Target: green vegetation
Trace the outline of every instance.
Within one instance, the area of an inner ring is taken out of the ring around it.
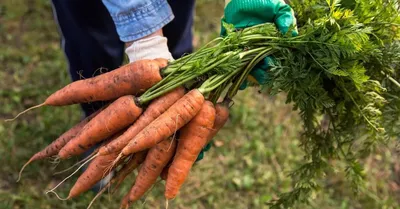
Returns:
[[[299,147],[302,129],[300,115],[291,109],[291,105],[285,104],[285,95],[272,96],[254,89],[241,92],[236,96],[230,120],[227,125],[215,139],[213,148],[205,154],[205,158],[194,167],[190,177],[178,198],[170,202],[170,208],[268,208],[267,202],[278,197],[278,193],[287,192],[295,187],[288,173],[305,162],[304,153]],[[26,1],[16,0],[0,5],[0,46],[0,61],[1,65],[0,76],[0,119],[8,118],[21,110],[38,103],[52,92],[70,81],[67,73],[65,59],[59,45],[59,39],[56,26],[53,20],[50,3],[46,1]],[[85,208],[95,194],[90,192],[78,198],[68,201],[60,201],[52,195],[45,195],[44,191],[52,187],[62,179],[63,175],[51,176],[55,172],[71,165],[79,159],[73,159],[59,165],[51,160],[32,164],[25,172],[21,182],[15,183],[19,169],[28,158],[78,121],[81,115],[78,106],[57,108],[47,107],[29,113],[12,123],[0,123],[0,161],[2,165],[0,177],[0,208]],[[348,163],[336,160],[328,161],[338,169],[325,171],[323,180],[319,178],[313,179],[321,185],[318,192],[313,192],[309,205],[297,205],[298,208],[400,208],[400,164],[394,159],[398,158],[394,142],[388,142],[387,146],[380,145],[375,149],[371,150],[372,154],[357,163],[364,165],[365,183],[358,195],[354,194],[350,182],[346,180],[346,173],[338,172],[345,169]],[[198,0],[195,27],[195,46],[201,46],[218,35],[220,17],[222,13],[223,1]],[[165,208],[161,181],[142,202],[136,203],[134,207],[149,208]],[[128,189],[133,178],[130,178],[121,190],[112,196],[105,195],[96,202],[93,208],[117,208],[120,200]],[[398,117],[392,114],[396,109],[396,102],[392,102],[393,107],[384,114],[391,117],[388,123],[398,123]],[[58,189],[61,196],[66,196],[74,181],[72,179]],[[315,12],[321,12],[317,9],[310,11],[310,17]],[[299,25],[306,20],[299,18]],[[395,134],[399,130],[389,130]]]

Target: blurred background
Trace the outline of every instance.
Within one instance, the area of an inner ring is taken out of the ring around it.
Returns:
[[[47,195],[43,193],[57,184],[67,174],[54,176],[53,173],[68,167],[77,162],[77,158],[56,164],[52,159],[34,163],[26,169],[20,182],[16,182],[19,169],[31,156],[79,121],[81,113],[78,105],[58,108],[46,107],[32,111],[13,122],[4,123],[4,118],[9,118],[28,107],[40,103],[51,93],[70,82],[64,55],[60,48],[59,35],[53,16],[50,1],[40,0],[0,0],[0,166],[0,209],[47,208],[73,209],[86,207],[95,194],[88,192],[73,200],[61,201],[51,194]],[[268,208],[267,203],[283,192],[290,191],[294,182],[287,174],[303,161],[303,151],[298,147],[302,126],[297,113],[291,110],[291,104],[285,104],[285,94],[272,97],[255,89],[247,89],[238,95],[232,108],[230,120],[214,140],[212,149],[205,154],[205,158],[194,166],[189,178],[182,189],[179,196],[168,204],[170,208],[191,208],[195,209],[212,208]],[[295,208],[363,208],[367,209],[388,208],[400,208],[400,166],[397,153],[387,147],[380,148],[363,162],[367,178],[365,189],[355,196],[342,173],[333,171],[320,180],[322,187],[313,196],[309,205],[298,204]],[[193,45],[197,48],[218,35],[220,27],[219,23],[224,4],[222,0],[197,0]],[[165,208],[163,189],[164,182],[159,181],[144,199],[134,204],[133,208]],[[120,190],[113,195],[106,194],[97,200],[92,208],[118,208],[120,200],[130,187],[135,176],[131,176]],[[56,190],[62,197],[66,197],[77,176],[64,184]],[[340,167],[340,162],[333,162]]]

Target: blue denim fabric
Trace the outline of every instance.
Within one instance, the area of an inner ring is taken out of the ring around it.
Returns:
[[[170,6],[166,0],[102,0],[104,4],[108,10],[114,22],[121,41],[126,42],[130,42],[151,34],[160,29],[173,20],[174,16]]]

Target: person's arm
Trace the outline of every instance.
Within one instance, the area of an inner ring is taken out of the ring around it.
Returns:
[[[114,22],[121,41],[125,42],[126,47],[125,51],[129,58],[130,62],[132,62],[143,59],[166,58],[164,59],[173,60],[172,56],[168,49],[167,40],[162,33],[162,28],[174,18],[171,8],[166,0],[102,0],[109,12]]]

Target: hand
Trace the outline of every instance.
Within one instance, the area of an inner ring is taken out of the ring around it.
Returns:
[[[249,27],[268,22],[274,22],[279,30],[283,33],[287,33],[291,27],[296,25],[296,20],[291,7],[282,0],[250,0],[246,1],[238,0],[226,0],[225,3],[224,16],[221,21],[233,25],[237,29]],[[267,71],[270,67],[273,60],[271,57],[266,57],[263,61],[257,64],[250,73],[246,81],[241,84],[240,89],[242,90],[246,88],[249,83],[261,84],[265,84],[270,80]],[[221,36],[226,35],[226,29],[221,25]],[[298,34],[296,26],[292,32],[291,30],[291,35],[295,36]]]
[[[162,31],[163,30],[159,30],[152,34],[135,41],[127,43],[126,46],[125,52],[129,58],[130,63],[140,60],[145,59],[150,59],[163,58],[169,61],[174,60],[168,48],[167,43],[167,38],[163,36]]]
[[[208,151],[211,147],[211,142],[209,142],[201,151],[196,160],[196,162],[197,162],[203,159],[204,157],[204,153]]]

